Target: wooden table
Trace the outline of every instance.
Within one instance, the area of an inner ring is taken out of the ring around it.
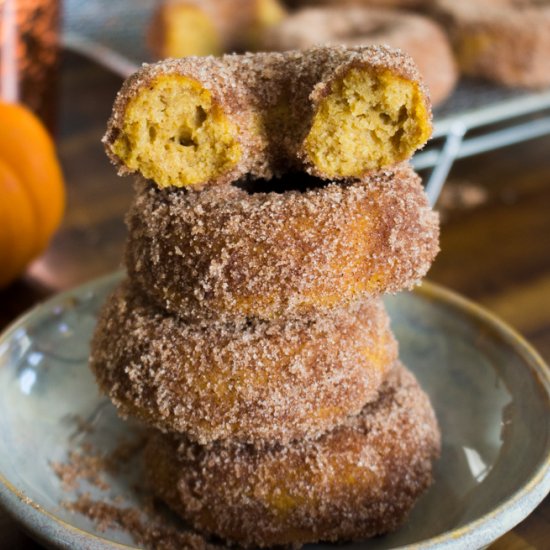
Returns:
[[[447,286],[485,305],[525,335],[535,346],[546,360],[550,361],[550,136],[460,162],[452,172],[446,196],[440,253],[429,275],[430,279]],[[118,179],[103,152],[100,141],[114,96],[121,83],[119,78],[73,54],[66,54],[63,65],[60,108],[59,151],[67,180],[68,204],[64,223],[45,255],[33,264],[24,278],[0,293],[0,326],[4,326],[37,301],[58,290],[65,289],[111,271],[119,266],[125,233],[123,214],[128,207],[132,192],[131,181]],[[499,550],[550,549],[550,499],[548,498],[531,516],[491,547]],[[38,548],[4,512],[0,510],[0,549]],[[455,194],[460,200],[450,200]]]

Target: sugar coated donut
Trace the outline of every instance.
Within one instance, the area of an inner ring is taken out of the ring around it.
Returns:
[[[339,307],[355,300],[385,292],[393,292],[412,286],[425,275],[438,250],[438,215],[431,210],[419,178],[408,164],[404,164],[356,182],[337,185],[299,174],[287,176],[271,184],[283,192],[251,192],[233,185],[214,187],[199,192],[176,189],[160,189],[146,182],[138,182],[136,197],[127,216],[129,232],[125,256],[127,269],[131,279],[161,306],[189,319],[251,317],[270,319],[298,316]]]
[[[379,300],[308,319],[271,322],[253,320],[245,323],[188,323],[159,310],[127,284],[123,284],[107,302],[98,324],[92,346],[91,365],[100,386],[124,415],[134,416],[166,431],[185,432],[189,437],[202,443],[225,438],[251,442],[259,440],[285,442],[299,438],[316,436],[360,411],[366,402],[375,398],[380,385],[397,356],[397,345],[391,333],[387,314]]]
[[[146,471],[154,491],[196,529],[246,547],[265,547],[321,541],[357,540],[394,530],[402,523],[416,500],[432,482],[432,462],[439,454],[440,440],[436,420],[428,398],[421,389],[413,375],[398,365],[384,384],[377,400],[364,408],[362,413],[313,441],[298,441],[286,446],[268,445],[261,447],[240,444],[199,446],[182,437],[160,434],[153,437],[145,451]]]
[[[209,185],[230,183],[243,176],[268,179],[292,169],[305,170],[320,177],[336,179],[356,178],[407,159],[428,140],[431,132],[431,111],[426,91],[415,66],[408,56],[388,48],[371,46],[351,48],[335,46],[282,53],[275,52],[214,57],[190,57],[146,65],[126,81],[117,97],[104,141],[107,153],[118,166],[120,174],[138,172],[161,187],[175,186],[200,188]]]
[[[550,86],[550,65],[547,54],[550,50],[550,2],[538,0],[487,0],[483,2],[472,0],[438,0],[434,9],[440,20],[449,31],[460,68],[465,75],[487,79],[510,87],[541,88]]]
[[[154,13],[149,27],[148,40],[153,53],[160,58],[173,57],[219,55],[226,51],[257,49],[258,42],[264,31],[272,25],[278,23],[286,13],[279,0],[166,0],[159,3]]]
[[[424,79],[434,104],[442,102],[454,89],[458,74],[452,50],[446,35],[438,25],[426,17],[410,13],[391,10],[361,7],[335,5],[326,7],[306,8],[295,12],[278,24],[272,27],[264,34],[263,44],[264,49],[281,51],[295,49],[306,49],[319,44],[340,44],[348,47],[370,44],[386,44],[391,47],[401,49],[412,57]]]

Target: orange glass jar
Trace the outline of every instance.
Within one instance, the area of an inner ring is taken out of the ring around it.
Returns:
[[[57,89],[57,77],[59,54],[60,0],[0,0],[0,100],[11,102],[21,102],[34,111],[51,130],[54,124]]]

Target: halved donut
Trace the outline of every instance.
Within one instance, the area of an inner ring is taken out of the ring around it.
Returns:
[[[121,174],[138,172],[161,187],[201,187],[230,183],[244,176],[267,179],[294,169],[307,171],[322,178],[343,179],[358,178],[407,159],[428,140],[431,132],[431,111],[425,88],[411,59],[398,51],[374,46],[347,48],[333,46],[299,52],[246,54],[218,57],[189,57],[145,66],[127,80],[117,97],[104,141],[107,153],[118,166]]]

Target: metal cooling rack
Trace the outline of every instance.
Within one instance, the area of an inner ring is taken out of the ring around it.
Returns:
[[[504,89],[493,85],[463,80],[445,105],[435,111],[433,137],[428,146],[413,157],[413,164],[417,170],[431,169],[431,173],[426,183],[426,191],[432,204],[436,202],[450,170],[457,159],[465,158],[550,134],[550,90],[531,92]]]
[[[550,90],[535,93],[498,87],[490,84],[467,80],[463,80],[448,101],[435,111],[433,137],[428,146],[413,158],[415,169],[431,171],[426,183],[426,190],[432,204],[436,202],[450,170],[457,159],[468,157],[545,135],[550,134]],[[65,28],[63,38],[65,47],[88,57],[123,77],[127,77],[143,62],[153,61],[146,43],[146,29],[157,0],[65,0],[64,9]]]

